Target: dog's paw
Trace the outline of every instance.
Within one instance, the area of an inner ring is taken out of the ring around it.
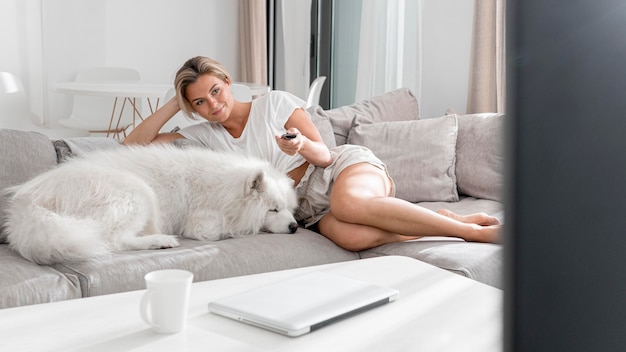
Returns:
[[[180,245],[176,237],[176,236],[161,234],[150,235],[152,242],[150,249],[163,249],[179,247]]]

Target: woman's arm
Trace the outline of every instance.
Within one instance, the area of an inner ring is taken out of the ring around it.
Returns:
[[[332,160],[329,149],[324,143],[319,132],[306,112],[302,109],[296,109],[287,121],[285,125],[286,132],[296,134],[296,137],[292,139],[284,139],[279,136],[275,136],[276,141],[280,149],[287,154],[292,155],[299,153],[311,164],[316,166],[325,167],[331,164]]]
[[[178,103],[175,96],[155,112],[138,125],[132,131],[122,143],[126,145],[135,144],[145,145],[154,142],[167,142],[184,137],[177,133],[167,133],[159,134],[160,129],[180,110]]]

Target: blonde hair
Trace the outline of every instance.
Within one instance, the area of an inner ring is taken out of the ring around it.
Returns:
[[[194,110],[190,103],[185,96],[185,93],[188,86],[196,82],[201,75],[207,74],[211,74],[228,83],[231,83],[231,77],[223,66],[218,62],[207,57],[197,56],[186,61],[176,74],[174,83],[177,97],[181,110],[190,118],[195,119],[194,114]]]

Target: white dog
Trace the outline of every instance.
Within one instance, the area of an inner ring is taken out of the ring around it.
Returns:
[[[78,260],[105,255],[113,251],[168,248],[180,246],[175,235],[201,240],[217,240],[266,231],[276,233],[294,233],[298,226],[292,214],[297,204],[293,183],[286,175],[271,167],[267,162],[233,154],[216,153],[206,149],[194,148],[182,149],[167,145],[152,145],[144,147],[132,147],[96,152],[72,159],[24,184],[9,189],[10,202],[5,223],[10,246],[27,259],[41,264]]]

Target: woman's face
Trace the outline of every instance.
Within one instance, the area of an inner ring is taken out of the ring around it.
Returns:
[[[223,122],[227,120],[231,113],[234,102],[233,98],[230,92],[230,84],[211,74],[204,74],[198,77],[197,81],[191,84],[186,88],[185,95],[187,100],[189,101],[195,112],[207,120],[213,122]]]

